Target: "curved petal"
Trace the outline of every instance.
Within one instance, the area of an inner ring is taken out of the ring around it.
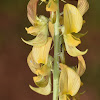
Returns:
[[[52,38],[50,37],[48,37],[48,40],[46,44],[40,47],[36,47],[34,46],[32,50],[33,57],[36,63],[40,63],[47,64],[48,58],[48,54],[51,46],[52,40]]]
[[[50,68],[52,68],[53,63],[54,59],[53,57],[49,55],[48,58],[47,66]]]
[[[65,30],[65,34],[68,34],[73,32],[78,33],[81,29],[83,24],[83,20],[82,16],[78,10],[74,5],[69,4],[65,4],[64,9],[64,22]]]
[[[35,21],[36,21],[36,17],[37,5],[38,0],[30,0],[27,6],[27,15],[29,20],[32,25],[34,25]]]
[[[64,64],[60,64],[61,70],[60,78],[59,81],[60,93],[61,95],[69,93],[68,92],[68,70],[64,67],[62,66],[66,66]]]
[[[75,46],[70,46],[66,44],[68,43],[65,42],[67,53],[71,56],[75,57],[83,55],[87,53],[88,49],[84,50],[86,51],[81,51],[76,48]]]
[[[47,19],[44,15],[40,15],[39,18],[37,17],[38,22],[39,20],[38,24],[42,26],[45,25],[47,25],[48,21],[48,17]]]
[[[30,84],[29,86],[32,90],[42,95],[49,95],[51,92],[51,79],[49,79],[49,81],[46,87],[38,87],[40,88],[32,87]]]
[[[46,24],[45,26],[41,28],[41,30],[38,34],[35,39],[27,41],[26,42],[23,38],[22,41],[29,45],[37,47],[40,47],[46,44],[48,37],[47,39],[48,33],[48,28]]]
[[[46,65],[43,65],[42,67],[38,69],[36,73],[38,74],[36,75],[40,75],[45,76],[50,74],[50,72],[51,68]]]
[[[54,0],[49,0],[48,4],[46,6],[46,11],[53,11],[53,12],[57,10],[58,9],[57,4]]]
[[[32,52],[30,52],[27,58],[27,62],[30,69],[34,74],[38,74],[36,72],[38,68],[39,70],[40,66],[40,65],[35,62],[32,55]]]
[[[44,66],[41,66],[41,68],[39,68],[36,72],[38,76],[34,77],[33,78],[34,81],[37,86],[41,87],[45,87],[48,83],[50,75],[51,68],[46,65],[42,65]]]
[[[68,100],[66,96],[66,94],[62,95],[59,95],[59,100]]]
[[[86,13],[89,8],[89,4],[87,0],[78,0],[78,4],[77,7],[82,16]]]
[[[71,34],[64,34],[64,38],[65,44],[69,45],[70,46],[78,46],[81,42],[81,40],[80,39],[75,37]]]
[[[78,56],[78,65],[77,74],[80,76],[82,76],[84,73],[86,69],[86,66],[84,58],[82,56]]]
[[[64,94],[68,94],[72,96],[76,95],[76,94],[78,91],[80,87],[81,82],[80,78],[76,72],[72,69],[66,65],[65,65],[61,63],[60,64],[61,70],[60,79],[60,83],[59,81],[60,85],[59,84],[60,87],[60,92]],[[61,88],[63,86],[64,89]]]
[[[43,87],[47,86],[49,79],[49,75],[45,76],[40,75],[33,77],[33,79],[35,83],[38,87]]]
[[[28,28],[26,26],[25,28],[28,34],[30,34],[34,36],[36,36],[40,31],[43,26],[42,27],[37,25],[38,26],[32,26]]]

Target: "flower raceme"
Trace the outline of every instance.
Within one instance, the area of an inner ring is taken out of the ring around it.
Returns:
[[[49,55],[50,49],[52,42],[55,38],[54,39],[54,34],[55,30],[54,29],[54,25],[56,21],[56,12],[58,8],[56,0],[49,0],[48,2],[45,0],[40,0],[45,3],[46,3],[46,11],[49,11],[50,13],[50,17],[49,19],[43,15],[37,16],[37,8],[38,0],[30,0],[27,6],[27,16],[31,24],[33,25],[29,27],[30,28],[25,27],[27,34],[29,34],[36,37],[34,39],[26,41],[26,40],[23,39],[21,40],[27,44],[32,46],[32,49],[27,58],[27,62],[30,69],[36,76],[33,77],[33,80],[37,87],[34,87],[30,85],[29,86],[32,90],[42,95],[49,95],[51,92],[51,72],[53,72],[53,57]],[[63,53],[61,58],[60,57],[61,64],[60,62],[58,63],[60,67],[59,69],[61,70],[59,80],[59,100],[70,100],[71,97],[76,98],[75,96],[76,96],[80,88],[82,83],[80,78],[84,73],[86,69],[86,66],[84,58],[81,56],[87,53],[87,50],[83,51],[81,51],[76,48],[81,42],[80,38],[84,36],[85,34],[80,33],[81,30],[84,23],[83,16],[87,11],[89,7],[87,0],[78,0],[78,2],[77,7],[71,4],[65,4],[64,7],[63,11],[63,15],[64,16],[60,15],[59,22],[60,26],[59,27],[60,36],[62,33],[62,38],[60,41],[61,50],[63,51],[67,51],[68,54],[73,57],[77,57],[78,61],[78,65],[73,68],[69,67],[70,66],[65,65],[61,59],[62,58],[64,54]],[[52,37],[49,36],[49,32],[50,33]],[[65,47],[66,49],[66,50],[64,49]],[[63,49],[62,47],[63,44]]]

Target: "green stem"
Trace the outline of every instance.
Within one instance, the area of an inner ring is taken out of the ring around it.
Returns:
[[[53,79],[53,100],[58,100],[59,90],[59,46],[60,48],[59,44],[60,46],[59,39],[59,0],[57,0],[58,11],[57,9],[56,13],[56,17],[55,28],[54,41],[54,66]]]

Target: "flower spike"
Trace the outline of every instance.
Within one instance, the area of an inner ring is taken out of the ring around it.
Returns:
[[[59,5],[60,1],[58,0],[40,0],[41,4],[38,4],[38,0],[29,0],[29,2],[27,6],[27,15],[28,19],[32,25],[33,26],[28,27],[24,27],[27,32],[27,33],[35,37],[31,40],[27,41],[23,39],[21,40],[27,44],[32,46],[32,49],[27,58],[27,62],[30,69],[35,75],[33,78],[34,84],[35,82],[36,87],[29,85],[30,89],[37,93],[41,94],[42,95],[49,95],[52,90],[51,74],[53,74],[53,100],[75,100],[79,98],[80,94],[78,92],[80,88],[83,84],[80,78],[84,73],[86,69],[85,59],[81,56],[85,54],[86,54],[88,50],[83,51],[77,50],[77,46],[82,43],[80,38],[86,35],[86,32],[85,34],[81,33],[80,32],[84,23],[85,23],[85,20],[83,20],[83,16],[87,11],[89,7],[87,0],[78,0],[78,2],[77,7],[71,4],[65,4],[62,13],[59,11],[61,10]],[[70,67],[66,65],[65,66],[66,60],[65,53],[65,49],[70,56],[78,58],[78,62],[77,66],[74,66]],[[46,11],[50,13],[49,19],[43,15],[39,15],[38,17],[37,10],[37,6],[42,4],[43,3],[47,4],[46,5]],[[50,56],[49,52],[52,48],[50,50],[50,48],[52,44],[52,40],[54,42],[52,47],[54,47],[54,58]],[[64,0],[60,0],[65,3],[66,3]]]

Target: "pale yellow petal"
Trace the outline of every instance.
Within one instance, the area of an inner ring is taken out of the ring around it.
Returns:
[[[32,26],[28,28],[26,26],[25,28],[28,34],[30,34],[34,36],[36,36],[40,31],[42,27],[40,26]]]
[[[29,45],[37,47],[40,47],[46,44],[48,37],[47,39],[48,33],[48,28],[46,24],[45,26],[41,28],[41,30],[38,34],[35,39],[26,41],[23,39],[22,38],[23,42],[24,42]]]
[[[59,95],[59,100],[67,100],[66,94],[62,94],[64,95]]]
[[[44,66],[40,66],[42,67],[38,69],[36,73],[43,76],[49,75],[50,73],[51,68],[46,65],[42,65]]]
[[[41,0],[42,2],[46,2],[46,0]]]
[[[51,46],[52,40],[52,38],[50,37],[48,37],[48,40],[46,44],[40,47],[36,47],[34,46],[32,50],[33,57],[36,63],[40,63],[47,64],[49,51]]]
[[[64,38],[65,44],[69,45],[70,46],[78,46],[81,42],[81,40],[80,39],[75,37],[71,34],[64,34]]]
[[[27,58],[27,62],[30,69],[35,75],[37,70],[38,69],[40,68],[40,65],[35,62],[32,55],[32,52],[30,52]]]
[[[49,81],[46,87],[38,87],[40,88],[32,87],[30,84],[29,86],[32,90],[42,95],[49,95],[51,92],[51,79],[49,79]]]
[[[48,57],[47,66],[50,68],[52,68],[54,59],[50,54]]]
[[[45,76],[39,75],[34,77],[33,76],[34,83],[39,87],[43,87],[47,86],[49,79],[49,75]]]
[[[76,95],[79,90],[80,87],[80,84],[81,84],[80,78],[77,73],[72,69],[66,65],[60,63],[61,70],[65,70],[64,73],[61,71],[61,74],[64,74],[60,76],[60,80],[62,78],[64,79],[62,81],[60,81],[60,88],[62,85],[65,85],[65,87],[63,86],[66,89],[67,86],[67,92],[63,94],[68,94],[72,96]],[[67,83],[68,85],[65,85],[65,81],[67,80],[69,82]],[[60,90],[61,93],[63,93],[63,91]],[[65,71],[66,71],[66,74],[65,74]],[[64,77],[64,78],[63,77]],[[62,89],[63,90],[63,89]],[[65,90],[64,91],[65,91]]]
[[[46,6],[46,11],[56,11],[58,7],[57,8],[57,3],[53,0],[49,0],[48,4]]]
[[[47,25],[48,21],[48,18],[43,15],[40,15],[39,18],[36,19],[40,22],[37,23],[40,25]]]
[[[78,0],[78,4],[77,7],[82,16],[86,13],[89,8],[89,4],[87,0]]]
[[[74,5],[69,4],[65,4],[64,9],[64,22],[65,30],[65,34],[68,34],[73,32],[78,33],[81,29],[83,24],[83,20],[82,16],[78,10]]]
[[[83,55],[87,53],[88,49],[84,50],[86,51],[81,51],[76,48],[75,46],[70,46],[66,44],[68,43],[65,42],[67,53],[71,56],[75,57]]]
[[[61,64],[60,63],[61,70],[59,82],[60,92],[61,95],[69,93],[68,92],[68,72],[66,68],[61,66],[66,66]]]
[[[78,65],[77,74],[80,76],[82,76],[84,73],[86,69],[86,66],[84,58],[82,56],[78,56]]]

